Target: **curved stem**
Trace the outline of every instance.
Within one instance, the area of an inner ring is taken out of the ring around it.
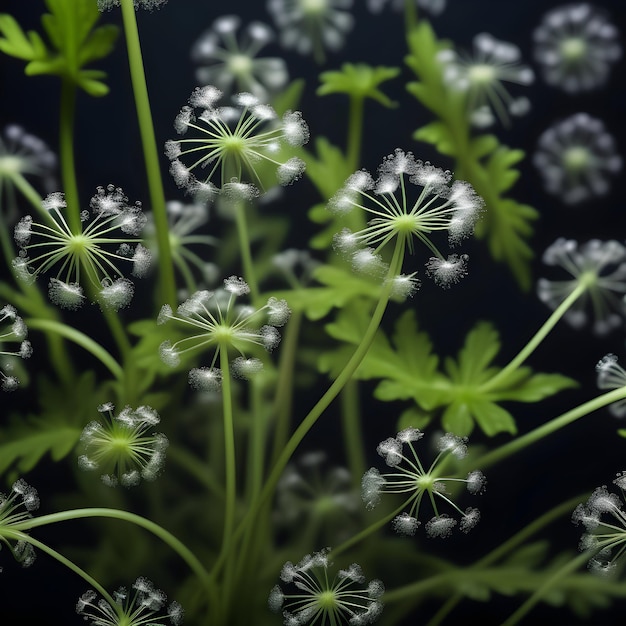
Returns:
[[[536,442],[544,437],[589,414],[616,401],[626,398],[626,386],[608,392],[572,409],[524,435],[501,446],[477,459],[471,466],[482,469],[495,464]]]
[[[118,381],[122,381],[124,377],[124,371],[122,368],[109,352],[88,336],[74,328],[63,323],[55,320],[35,318],[24,320],[29,328],[55,334],[66,338],[80,346],[98,359],[113,375]]]
[[[525,616],[544,596],[560,579],[579,568],[584,563],[589,560],[590,555],[590,551],[585,551],[570,561],[560,568],[541,585],[509,618],[502,623],[502,626],[513,626],[519,622],[521,618]]]
[[[352,377],[371,346],[389,301],[393,285],[393,278],[399,274],[401,269],[405,247],[404,239],[399,238],[396,243],[386,280],[383,285],[379,299],[368,326],[359,345],[342,371],[324,394],[304,418],[284,447],[269,475],[260,494],[251,504],[250,508],[237,530],[236,535],[245,534],[249,537],[256,522],[256,517],[262,506],[272,494],[288,462],[299,445],[306,435]],[[212,577],[216,576],[226,557],[224,551],[215,563],[211,573]],[[244,544],[248,543],[247,539]]]
[[[145,163],[151,205],[156,231],[158,254],[159,282],[162,302],[175,306],[177,302],[175,280],[170,246],[169,229],[163,186],[150,104],[147,88],[135,11],[133,0],[121,0],[122,13],[130,72]]]
[[[113,609],[118,605],[113,598],[103,586],[96,580],[81,568],[63,555],[45,544],[25,533],[17,532],[15,538],[26,542],[44,552],[75,573],[88,583],[92,587],[110,604]]]
[[[569,295],[554,311],[533,337],[511,362],[501,370],[495,376],[480,387],[480,392],[483,393],[496,387],[499,381],[506,378],[510,373],[516,371],[540,344],[563,316],[586,290],[588,286],[581,281],[577,286]]]
[[[122,510],[102,508],[85,508],[65,511],[37,517],[21,522],[12,524],[12,528],[22,531],[61,522],[89,518],[112,518],[132,523],[147,530],[159,538],[186,562],[189,567],[200,579],[210,593],[214,596],[214,590],[206,569],[190,549],[171,533],[152,521],[138,515]]]

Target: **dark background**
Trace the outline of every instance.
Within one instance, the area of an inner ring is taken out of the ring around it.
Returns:
[[[610,481],[616,472],[626,469],[626,443],[614,434],[619,423],[604,411],[586,418],[533,448],[533,453],[502,464],[489,477],[489,490],[481,507],[484,521],[466,541],[454,541],[448,550],[461,562],[469,561],[525,525],[538,514],[572,496]],[[482,244],[471,244],[471,273],[451,297],[429,285],[413,300],[423,326],[431,332],[436,347],[444,354],[454,354],[477,319],[491,319],[503,333],[502,363],[513,356],[544,321],[549,311],[531,294],[520,293],[506,269],[490,262]],[[137,12],[158,143],[173,136],[172,121],[196,84],[188,52],[195,40],[221,14],[238,13],[244,24],[255,19],[271,23],[262,1],[234,0],[227,4],[203,0],[172,0],[158,12]],[[121,38],[113,55],[97,66],[109,71],[110,96],[101,100],[79,96],[76,152],[82,197],[89,198],[96,186],[111,182],[122,187],[131,199],[148,199],[123,42]],[[320,70],[337,68],[345,60],[381,65],[400,65],[405,50],[399,16],[388,10],[373,18],[366,10],[362,0],[355,0],[356,25],[341,53],[330,54],[323,67],[272,44],[261,54],[285,56],[292,78],[305,77],[308,83],[301,108],[314,136],[325,135],[340,146],[344,140],[345,104],[339,96],[312,99]],[[561,394],[536,408],[516,405],[514,414],[523,433],[596,394],[594,365],[606,352],[615,352],[626,362],[623,330],[601,339],[561,324],[529,361],[541,371],[559,371],[581,380],[581,388]],[[556,237],[625,239],[626,225],[620,175],[614,179],[611,195],[573,208],[544,193],[538,174],[525,162],[522,177],[511,194],[541,211],[532,245],[538,256]],[[605,89],[573,97],[544,84],[539,76],[527,93],[533,104],[532,113],[516,122],[512,130],[497,129],[503,143],[532,152],[538,135],[554,121],[583,110],[602,119],[624,153],[626,142],[623,117],[626,110],[625,61],[616,64]],[[446,12],[432,20],[437,34],[469,50],[474,35],[482,30],[518,45],[526,62],[538,70],[532,59],[531,35],[545,11],[562,3],[542,0],[449,0]],[[50,615],[66,615],[72,624],[72,601],[85,587],[42,555],[32,570],[20,571],[2,551],[0,593],[3,603],[2,624],[35,623],[31,614],[48,624]],[[403,105],[392,112],[373,103],[367,107],[362,166],[371,170],[396,147],[414,151],[417,157],[448,168],[449,164],[430,149],[411,140],[411,132],[431,119],[404,90],[404,82],[413,78],[405,68],[400,78],[388,84],[387,93]],[[1,56],[0,61],[0,126],[15,121],[53,146],[57,145],[58,83],[51,77],[25,78],[19,61]],[[39,0],[0,1],[0,10],[14,14],[24,27],[40,30],[39,20],[44,4]],[[482,605],[463,604],[487,625],[505,617],[516,603],[495,603],[492,614]],[[565,519],[551,538],[555,544],[576,545],[581,532]],[[626,11],[621,0],[591,3],[606,8],[622,33],[626,35]],[[527,619],[528,623],[575,623],[567,613],[543,609]],[[377,421],[366,435],[373,453],[377,441],[393,433],[393,418]],[[589,624],[618,624],[616,613],[598,613]],[[306,224],[306,206],[290,207],[296,224]],[[168,199],[182,196],[168,178],[164,159],[164,175]],[[118,10],[103,15],[104,22],[122,23]],[[321,441],[330,439],[329,431],[318,431],[315,436]],[[533,267],[535,278],[543,274],[539,259]],[[48,532],[51,540],[64,538],[60,530]],[[53,490],[62,486],[52,484],[39,491]],[[379,405],[378,411],[394,410]],[[6,608],[13,616],[4,618]]]

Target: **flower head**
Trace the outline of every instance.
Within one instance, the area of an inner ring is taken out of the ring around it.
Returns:
[[[248,378],[262,368],[262,362],[257,358],[247,358],[245,352],[259,346],[270,351],[280,342],[280,335],[276,327],[281,326],[287,321],[291,311],[285,301],[270,297],[265,306],[258,309],[248,305],[237,305],[237,298],[249,293],[249,286],[240,278],[232,276],[224,280],[224,289],[216,291],[198,291],[178,307],[175,313],[168,304],[163,306],[158,319],[159,325],[173,320],[190,333],[174,342],[167,340],[160,345],[160,356],[167,365],[175,366],[179,364],[183,355],[209,350],[213,352],[209,367],[195,368],[190,371],[189,381],[192,386],[201,390],[217,390],[221,387],[222,372],[216,365],[221,349],[238,355],[232,363],[235,374],[243,378]]]
[[[183,138],[166,142],[166,153],[171,161],[170,171],[177,185],[192,194],[205,198],[211,198],[219,191],[227,195],[247,199],[254,197],[265,187],[262,167],[270,167],[275,170],[277,182],[285,186],[299,178],[304,170],[304,162],[296,157],[284,157],[281,150],[286,146],[300,146],[308,140],[308,129],[299,112],[287,111],[280,119],[272,108],[250,93],[240,93],[233,97],[234,106],[216,106],[222,95],[221,90],[210,85],[196,88],[189,99],[189,104],[182,108],[175,121],[175,129]]]
[[[597,385],[599,389],[606,390],[616,389],[626,387],[626,371],[618,362],[618,357],[614,354],[607,354],[596,364],[597,380]],[[613,403],[609,406],[609,410],[615,417],[622,418],[626,416],[626,398]]]
[[[328,570],[332,567],[328,557],[329,548],[306,556],[298,563],[287,562],[283,567],[280,577],[287,587],[287,592],[277,584],[272,590],[268,600],[269,608],[275,612],[282,611],[285,626],[301,626],[316,624],[324,624],[360,626],[373,623],[382,613],[383,606],[380,600],[384,592],[384,586],[380,580],[372,580],[365,586],[365,578],[359,565],[353,564],[335,574],[334,578],[330,579]]]
[[[367,0],[367,8],[373,13],[380,13],[383,9],[388,4],[397,12],[401,11],[406,5],[406,0]],[[414,0],[415,4],[420,8],[434,15],[439,15],[445,8],[447,0]]]
[[[15,210],[16,196],[20,189],[20,179],[34,177],[41,179],[42,185],[46,192],[51,192],[57,183],[54,174],[57,164],[57,158],[44,141],[26,132],[20,125],[11,124],[4,127],[0,139],[0,197],[7,201],[2,203],[3,209]]]
[[[150,407],[143,405],[134,410],[127,406],[114,417],[113,413],[114,407],[110,402],[97,407],[103,418],[92,421],[84,428],[80,439],[84,450],[77,461],[83,470],[100,472],[103,483],[108,486],[115,486],[119,483],[126,487],[136,486],[143,479],[149,481],[155,480],[163,466],[168,442],[166,435],[152,431],[159,424],[160,419],[156,411]]]
[[[539,138],[537,148],[533,156],[533,162],[543,179],[546,191],[560,197],[566,204],[574,204],[607,194],[610,188],[609,177],[619,172],[622,167],[622,159],[618,153],[614,139],[607,131],[602,121],[585,113],[577,113],[555,124],[543,132]]]
[[[163,592],[155,588],[149,580],[143,577],[138,577],[130,591],[125,587],[120,587],[112,596],[113,604],[103,598],[98,599],[96,592],[92,590],[85,592],[79,599],[76,606],[77,613],[83,617],[85,621],[93,626],[165,626],[170,625],[177,626],[183,622],[183,609],[179,603],[173,602],[166,606],[167,598]]]
[[[294,529],[301,534],[303,526],[321,536],[321,540],[331,539],[340,541],[346,538],[354,524],[354,517],[359,508],[359,497],[353,486],[350,472],[342,467],[325,467],[327,459],[324,452],[310,452],[299,458],[297,462],[287,466],[277,486],[275,518],[280,525]]]
[[[151,254],[137,239],[147,221],[139,203],[131,206],[120,188],[109,185],[106,189],[99,187],[91,200],[90,209],[82,212],[82,231],[74,234],[62,214],[66,206],[64,195],[58,192],[48,195],[43,203],[43,209],[47,211],[49,218],[41,223],[34,221],[31,216],[24,217],[15,225],[14,237],[21,249],[19,255],[12,264],[19,278],[30,281],[56,267],[58,273],[49,281],[49,297],[56,305],[70,309],[79,308],[85,301],[85,286],[88,293],[95,292],[97,300],[103,308],[117,309],[127,306],[132,298],[134,286],[118,266],[123,263],[133,266],[129,274],[139,277],[145,274],[150,264]]]
[[[381,474],[377,468],[372,468],[365,473],[362,480],[362,497],[368,509],[374,508],[379,502],[382,493],[406,494],[405,510],[393,520],[392,525],[395,531],[404,535],[414,535],[421,523],[419,519],[420,510],[425,496],[430,502],[434,515],[426,524],[427,535],[431,537],[448,537],[458,523],[456,519],[440,511],[439,503],[444,503],[460,515],[460,529],[464,532],[471,530],[479,520],[479,510],[470,507],[463,511],[454,503],[447,487],[462,483],[471,494],[482,494],[486,484],[485,476],[478,470],[471,471],[466,478],[446,477],[441,472],[442,460],[451,455],[457,458],[463,458],[467,452],[467,440],[450,433],[441,436],[437,442],[438,454],[427,469],[422,463],[417,453],[415,443],[422,439],[423,433],[415,428],[407,428],[397,433],[396,437],[384,440],[377,446],[377,451],[393,471]]]
[[[609,492],[607,485],[595,489],[586,504],[579,504],[573,512],[572,521],[577,525],[582,524],[585,529],[579,545],[581,551],[591,550],[594,554],[590,559],[588,565],[591,571],[597,574],[606,575],[614,571],[618,561],[626,550],[626,513],[623,508],[624,492],[626,488],[626,472],[620,472],[612,483],[620,489],[621,499],[617,494]]]
[[[549,84],[560,88],[569,93],[577,93],[598,88],[605,83],[612,65],[621,57],[622,51],[617,30],[601,9],[585,2],[578,2],[557,7],[547,12],[533,34],[535,46],[534,56],[540,66],[544,80]]]
[[[318,63],[323,62],[325,57],[324,49],[337,52],[343,45],[346,34],[351,30],[354,24],[354,19],[350,11],[354,0],[268,0],[267,8],[280,32],[280,42],[285,48],[294,49],[299,53],[305,55],[313,55]]]
[[[562,268],[570,275],[571,279],[559,280],[549,280],[541,277],[537,284],[538,297],[552,309],[556,309],[572,292],[581,286],[585,288],[582,294],[565,313],[564,319],[576,328],[582,327],[589,319],[589,307],[593,321],[593,331],[599,335],[604,335],[622,324],[626,308],[623,297],[626,292],[626,246],[614,240],[602,241],[596,239],[580,244],[576,241],[559,238],[544,251],[543,260],[545,264]]]
[[[284,87],[288,80],[288,71],[284,60],[276,57],[257,57],[258,53],[274,38],[274,33],[268,26],[260,22],[250,22],[239,38],[237,33],[241,25],[241,19],[233,14],[217,18],[210,29],[201,35],[194,45],[191,52],[192,59],[201,66],[196,71],[196,77],[201,85],[214,85],[226,93],[232,94],[237,91],[249,92],[266,103],[269,96]]]
[[[490,126],[495,120],[493,114],[505,125],[510,124],[510,116],[519,116],[525,114],[530,108],[530,101],[525,97],[513,98],[502,83],[510,83],[528,86],[534,81],[533,71],[527,66],[521,63],[521,52],[514,44],[498,40],[488,33],[482,33],[475,36],[473,41],[474,55],[460,54],[451,49],[441,51],[438,58],[443,65],[444,80],[451,89],[466,93],[468,110],[473,124],[480,127]]]
[[[450,185],[452,173],[414,159],[413,154],[397,149],[394,154],[387,157],[380,166],[376,180],[364,169],[352,175],[329,202],[329,210],[342,216],[358,208],[371,218],[364,229],[354,232],[346,228],[336,235],[334,242],[336,248],[350,257],[356,269],[384,271],[379,252],[388,244],[399,239],[404,241],[409,250],[413,251],[415,239],[425,245],[434,255],[428,263],[428,274],[444,287],[457,281],[466,274],[465,265],[467,257],[454,255],[447,260],[431,240],[431,235],[436,231],[447,231],[449,245],[453,246],[472,233],[476,222],[483,209],[483,201],[465,181],[455,181]],[[413,186],[417,187],[417,192],[412,195]]]
[[[21,539],[16,541],[15,536],[11,531],[13,525],[23,522],[31,518],[32,512],[39,508],[39,499],[36,489],[27,484],[25,480],[19,479],[13,483],[10,495],[0,494],[0,548],[3,543],[19,563],[26,568],[34,562],[36,556],[32,545],[25,540]]]
[[[10,305],[6,305],[0,309],[0,388],[5,391],[13,391],[19,384],[19,380],[12,372],[13,367],[12,358],[19,358],[25,359],[30,357],[32,353],[32,347],[30,343],[26,338],[28,333],[27,326],[19,315],[14,307]],[[16,344],[16,349],[11,349],[7,344]]]
[[[173,262],[183,280],[188,291],[193,293],[197,288],[196,277],[199,273],[200,279],[203,283],[210,284],[215,281],[218,270],[214,263],[207,262],[208,249],[214,250],[218,242],[215,237],[205,234],[201,230],[208,221],[208,211],[205,205],[195,203],[187,204],[177,201],[168,201],[166,205],[170,250]],[[158,256],[158,247],[155,224],[150,213],[144,232],[144,243],[154,257]]]

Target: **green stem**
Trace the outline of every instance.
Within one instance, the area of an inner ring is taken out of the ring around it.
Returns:
[[[361,141],[363,128],[364,100],[363,96],[351,96],[349,107],[348,130],[346,146],[346,159],[348,166],[348,171],[353,171],[357,170],[360,164]]]
[[[63,77],[61,88],[61,98],[59,131],[60,135],[59,142],[59,149],[63,189],[67,206],[66,213],[69,227],[73,234],[80,234],[82,230],[80,199],[76,177],[76,167],[74,149],[74,127],[75,119],[76,87],[74,83]]]
[[[124,371],[115,359],[102,346],[80,331],[59,321],[48,319],[32,318],[25,321],[29,328],[42,331],[64,337],[69,340],[80,346],[99,360],[113,375],[119,381],[123,381],[124,377]]]
[[[121,0],[121,6],[130,72],[144,156],[151,206],[155,225],[158,250],[159,283],[162,301],[174,306],[177,302],[175,280],[170,245],[168,220],[152,116],[144,69],[140,42],[133,0]]]
[[[64,556],[52,548],[25,533],[17,532],[14,536],[16,540],[21,540],[30,544],[43,552],[44,552],[75,573],[84,580],[92,587],[114,608],[118,605],[104,587],[96,580],[81,568]]]
[[[545,595],[559,580],[568,574],[576,570],[590,558],[590,551],[585,551],[570,561],[560,568],[541,585],[508,619],[503,622],[501,626],[513,626],[519,622]]]
[[[302,421],[284,447],[269,475],[259,496],[252,503],[244,519],[238,528],[236,533],[237,537],[242,533],[249,536],[256,522],[257,515],[263,505],[272,494],[287,464],[303,439],[351,378],[370,348],[388,304],[393,285],[393,278],[400,273],[405,249],[405,242],[402,238],[398,238],[389,267],[388,273],[383,285],[379,299],[368,326],[359,345],[342,371],[324,394]],[[222,553],[214,565],[211,575],[215,577],[222,566],[227,553]]]
[[[512,372],[517,370],[540,344],[563,316],[587,289],[587,285],[582,281],[554,311],[534,336],[519,353],[513,360],[491,379],[482,385],[479,390],[481,394],[496,388],[499,381],[505,379]]]
[[[239,241],[239,250],[243,267],[244,277],[250,288],[250,294],[252,302],[257,304],[259,296],[259,290],[255,267],[251,253],[250,243],[245,210],[245,201],[233,201],[233,206],[236,219],[237,232]]]
[[[122,510],[102,508],[85,508],[65,511],[37,517],[21,522],[13,524],[12,528],[23,531],[56,523],[89,518],[112,518],[131,523],[143,528],[158,537],[178,555],[200,579],[210,593],[214,595],[214,590],[206,570],[202,564],[190,549],[171,533],[152,521],[138,515]]]
[[[298,343],[303,317],[302,310],[295,310],[292,315],[285,329],[284,337],[281,344],[279,367],[277,378],[281,383],[277,386],[273,412],[276,418],[272,456],[272,464],[276,462],[279,454],[287,442],[291,420],[293,397],[293,380],[295,368],[295,361],[298,348]]]
[[[361,422],[361,417],[359,395],[359,383],[355,380],[350,380],[340,394],[342,427],[343,429],[343,436],[348,466],[353,478],[358,481],[366,471],[365,450],[363,439],[363,428]]]
[[[626,398],[626,386],[610,391],[570,410],[528,433],[501,446],[477,459],[472,465],[483,469],[506,459],[521,450],[577,420],[616,401]]]

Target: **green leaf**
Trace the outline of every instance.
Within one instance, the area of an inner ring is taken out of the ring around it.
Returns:
[[[387,107],[394,107],[398,104],[390,99],[378,88],[382,83],[396,77],[400,72],[400,68],[380,66],[374,67],[364,64],[344,63],[339,71],[328,71],[320,74],[321,85],[317,90],[318,95],[326,95],[336,93],[344,93],[353,98],[362,99],[370,98]]]
[[[45,44],[42,38],[35,32],[24,33],[14,19],[7,15],[0,15],[0,33],[4,38],[0,40],[0,50],[9,55],[28,61],[24,71],[28,75],[55,75],[71,82],[94,97],[99,97],[108,93],[109,88],[103,81],[107,74],[99,70],[85,69],[86,65],[109,55],[117,38],[119,29],[113,25],[95,26],[101,15],[94,0],[45,0],[49,11],[40,18],[50,45]]]

